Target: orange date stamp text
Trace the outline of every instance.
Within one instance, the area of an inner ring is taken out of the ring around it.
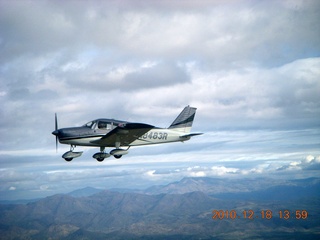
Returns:
[[[250,209],[248,210],[239,211],[233,210],[213,210],[212,213],[212,219],[214,220],[233,219],[231,220],[238,219],[247,219],[251,220],[256,219],[264,219],[269,220],[276,217],[280,219],[288,220],[291,219],[302,220],[306,220],[308,217],[308,211],[306,210],[295,210],[291,211],[287,210],[272,211],[268,209],[264,210],[256,211]]]

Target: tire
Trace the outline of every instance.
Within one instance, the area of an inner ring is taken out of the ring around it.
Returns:
[[[123,156],[121,155],[115,155],[113,156],[117,159],[119,159]]]

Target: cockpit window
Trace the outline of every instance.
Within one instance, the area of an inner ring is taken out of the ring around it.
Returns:
[[[82,126],[86,127],[91,128],[92,128],[92,127],[94,123],[95,122],[91,121],[89,122]]]
[[[98,124],[98,128],[101,129],[106,129],[106,125],[108,125],[104,122],[101,122],[101,120]]]
[[[112,129],[112,123],[103,121],[99,121],[98,123],[98,127],[99,129],[108,130]]]

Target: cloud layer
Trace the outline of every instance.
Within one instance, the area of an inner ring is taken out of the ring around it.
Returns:
[[[165,184],[179,180],[184,177],[251,178],[272,178],[280,180],[296,178],[317,177],[320,169],[319,138],[319,130],[272,131],[264,130],[244,131],[222,131],[205,134],[208,136],[183,144],[179,143],[154,147],[142,147],[132,149],[129,155],[119,160],[108,158],[101,164],[90,157],[98,150],[89,149],[79,158],[70,163],[66,162],[54,153],[43,151],[38,156],[25,152],[6,155],[2,154],[0,156],[2,167],[0,171],[0,176],[2,199],[29,198],[36,196],[45,196],[63,192],[69,192],[76,189],[88,186],[99,188],[145,188],[155,184]]]

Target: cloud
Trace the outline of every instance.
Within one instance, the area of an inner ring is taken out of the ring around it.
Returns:
[[[155,170],[150,170],[146,172],[147,177],[148,176],[152,176],[150,177],[154,176]]]
[[[13,57],[8,54],[14,50],[19,54],[42,54],[69,48],[71,54],[79,51],[81,47],[97,46],[105,51],[107,55],[117,58],[124,55],[133,56],[158,58],[167,57],[173,59],[193,58],[214,66],[224,67],[232,64],[236,65],[244,61],[249,62],[253,59],[257,61],[263,61],[271,64],[271,61],[284,63],[286,57],[290,55],[291,61],[301,55],[311,51],[310,46],[319,46],[318,33],[317,28],[308,27],[316,24],[318,4],[312,1],[295,8],[287,7],[291,5],[274,2],[264,3],[245,1],[236,4],[222,3],[191,4],[199,7],[187,7],[187,3],[182,4],[165,2],[159,5],[167,8],[159,8],[158,3],[133,5],[128,1],[122,4],[110,3],[95,1],[88,3],[75,2],[63,3],[44,2],[2,3],[7,10],[2,12],[4,39],[6,54],[1,57]],[[19,39],[23,39],[25,44],[20,44]],[[307,19],[298,17],[308,15]]]
[[[236,168],[227,168],[223,166],[215,166],[210,169],[215,173],[213,174],[215,174],[219,176],[231,173],[236,173],[240,170]]]
[[[294,162],[290,163],[290,167],[292,166],[294,168],[299,168],[307,170],[319,170],[320,168],[320,156],[316,157],[312,155],[308,155],[304,160],[298,162]]]
[[[124,77],[123,81],[128,83],[128,86],[125,86],[129,89],[135,89],[135,86],[139,86],[145,88],[152,88],[165,85],[168,85],[172,86],[172,83],[178,84],[189,80],[189,77],[184,69],[180,67],[173,63],[160,63],[153,66],[148,67],[144,67],[141,71],[128,74]]]
[[[288,164],[286,164],[278,168],[277,170],[281,171],[285,170],[286,171],[293,171],[304,170],[308,170],[313,171],[311,170],[316,170],[316,171],[320,169],[320,156],[316,157],[312,155],[308,155],[305,159],[298,161],[292,161]]]

